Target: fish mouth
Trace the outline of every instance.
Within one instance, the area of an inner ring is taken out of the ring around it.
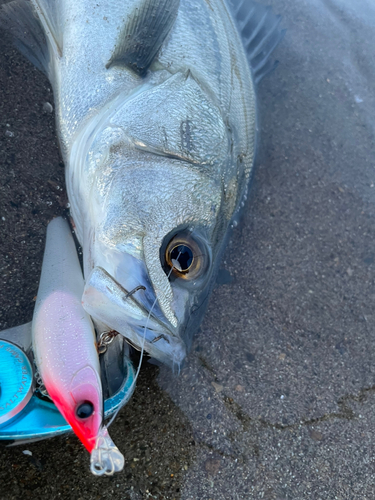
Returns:
[[[84,308],[93,319],[105,324],[109,329],[114,330],[121,334],[138,350],[144,349],[149,355],[168,365],[175,366],[180,366],[186,355],[186,347],[184,341],[179,337],[178,329],[169,323],[158,311],[156,297],[150,308],[150,300],[146,300],[144,295],[147,291],[147,287],[142,284],[137,286],[131,290],[126,289],[102,267],[96,266],[92,270],[86,282],[82,299],[82,304]]]

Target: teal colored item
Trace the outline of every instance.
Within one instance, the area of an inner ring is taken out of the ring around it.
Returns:
[[[73,430],[53,403],[40,398],[35,390],[35,373],[32,360],[31,345],[31,322],[23,325],[0,332],[0,440],[22,441],[37,440],[63,434]],[[104,401],[104,410],[105,418],[110,417],[118,408],[126,403],[130,398],[134,389],[135,370],[128,356],[124,354],[123,361],[123,381],[118,390]]]

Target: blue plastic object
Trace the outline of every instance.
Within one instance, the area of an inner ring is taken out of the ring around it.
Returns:
[[[31,323],[0,332],[0,440],[37,440],[63,434],[72,430],[54,404],[38,397],[34,387],[34,372],[31,360]],[[134,389],[135,372],[132,363],[128,357],[124,354],[123,365],[124,379],[118,391],[104,402],[104,412],[106,418],[111,416],[119,406],[125,404],[130,398]],[[24,381],[25,388],[18,397],[14,397]]]
[[[0,425],[8,422],[22,411],[29,401],[33,394],[34,386],[34,373],[29,359],[25,353],[16,345],[4,340],[0,340]]]

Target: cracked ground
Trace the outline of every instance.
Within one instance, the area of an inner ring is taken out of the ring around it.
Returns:
[[[127,459],[124,471],[114,478],[96,479],[89,474],[89,456],[74,436],[0,450],[0,498],[132,499],[232,500],[375,499],[374,435],[375,431],[375,215],[374,121],[375,41],[375,9],[369,2],[276,0],[271,2],[288,33],[275,53],[280,65],[259,86],[260,139],[253,185],[241,224],[234,230],[223,260],[219,283],[213,293],[201,330],[195,339],[189,359],[179,375],[144,362],[135,395],[116,421],[110,434]],[[6,328],[31,320],[39,278],[47,224],[52,217],[63,213],[67,202],[63,178],[64,172],[55,137],[54,117],[46,103],[54,104],[49,83],[2,38],[0,42],[0,252],[1,286],[0,328]]]

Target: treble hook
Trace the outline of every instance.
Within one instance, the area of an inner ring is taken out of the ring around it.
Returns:
[[[95,475],[99,476],[106,475],[111,476],[117,471],[122,470],[124,465],[124,458],[112,441],[108,434],[106,427],[102,427],[99,431],[94,448],[91,453],[90,464],[91,472]]]

